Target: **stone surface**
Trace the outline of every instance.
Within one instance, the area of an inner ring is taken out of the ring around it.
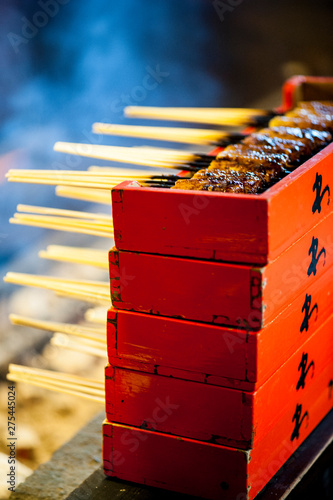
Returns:
[[[101,446],[102,434],[101,429],[104,413],[100,413],[70,441],[60,448],[54,455],[51,461],[39,467],[25,482],[18,486],[17,491],[10,496],[10,500],[108,500],[112,499],[135,500],[184,500],[191,497],[168,491],[105,477],[102,468]],[[331,499],[333,490],[333,448],[332,433],[333,411],[331,411],[316,429],[292,456],[256,498],[260,500],[269,500],[287,498],[293,500],[312,500],[317,497],[322,500]]]
[[[42,465],[30,476],[26,480],[18,486],[15,492],[11,494],[10,500],[61,500],[67,498],[70,493],[75,489],[102,464],[102,423],[105,416],[104,412],[100,413],[71,440],[56,451],[50,461]]]

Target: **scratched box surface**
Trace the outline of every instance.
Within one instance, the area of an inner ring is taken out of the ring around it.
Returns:
[[[329,271],[315,281],[290,304],[281,314],[262,329],[256,332],[239,328],[235,329],[199,323],[111,308],[108,312],[107,331],[107,346],[109,363],[115,366],[213,384],[253,391],[261,385],[298,349],[333,312],[332,284],[333,280],[333,266]],[[302,273],[296,271],[294,286],[298,287],[298,280],[302,279]]]
[[[260,195],[236,194],[148,188],[141,187],[139,183],[127,181],[112,189],[112,198],[115,244],[119,250],[124,250],[167,255],[195,257],[200,259],[221,260],[263,265],[275,259],[294,242],[333,210],[333,205],[330,200],[333,183],[333,145],[331,144],[307,161],[288,176]],[[283,110],[291,108],[300,100],[331,100],[333,93],[333,78],[298,77],[286,82],[283,92]]]
[[[115,309],[108,312],[108,357],[114,367],[106,370],[106,402],[108,418],[118,423],[106,422],[104,426],[104,468],[107,475],[213,499],[252,499],[262,488],[332,407],[333,370],[331,356],[332,307],[330,294],[333,270],[331,253],[332,206],[331,199],[333,145],[330,145],[262,195],[239,195],[142,188],[137,182],[125,182],[115,188],[112,194],[116,247],[121,252],[112,254],[110,271]],[[285,109],[306,98],[304,82],[292,81],[284,88]],[[324,99],[327,80],[310,89],[309,99]],[[226,262],[220,267],[204,267],[203,259]],[[184,287],[183,263],[188,263],[187,276],[194,276]],[[213,322],[238,326],[234,329],[199,322]],[[218,310],[222,301],[230,316]],[[160,315],[183,317],[192,321],[164,317]],[[307,93],[312,84],[306,79]],[[214,308],[204,310],[212,301]],[[192,257],[191,261],[174,257]],[[253,265],[232,265],[233,262]]]
[[[284,463],[297,449],[330,410],[333,402],[332,387],[332,363],[322,373],[321,379],[315,384],[300,391],[298,401],[294,408],[283,415],[252,450],[244,450],[190,439],[105,421],[103,427],[103,457],[105,473],[110,476],[130,481],[184,493],[212,500],[252,500]]]
[[[261,195],[247,195],[211,192],[201,193],[193,191],[148,188],[142,187],[137,182],[125,181],[112,190],[112,199],[115,245],[120,250],[179,256],[186,256],[204,259],[249,263],[262,265],[275,259],[285,250],[333,210],[333,205],[330,201],[330,192],[333,188],[333,145],[331,144]]]
[[[106,369],[105,395],[107,416],[108,420],[133,426],[214,443],[249,449],[262,439],[267,432],[284,413],[289,412],[295,407],[299,398],[299,391],[307,387],[307,394],[311,395],[311,386],[318,384],[323,372],[332,361],[333,343],[333,315],[328,319],[255,393],[170,377],[109,366]],[[306,402],[311,403],[310,395]]]
[[[315,77],[298,75],[287,80],[283,87],[283,109],[288,109],[292,108],[300,101],[310,101],[319,100],[324,101],[326,100],[333,101],[333,79],[326,77]]]
[[[331,213],[269,264],[263,267],[209,261],[175,257],[170,257],[134,252],[120,251],[114,248],[110,253],[110,273],[112,302],[115,308],[217,324],[223,324],[258,329],[265,325],[280,312],[296,297],[329,269],[333,264],[331,231],[333,227],[333,213]],[[294,268],[299,268],[301,277],[294,276]]]

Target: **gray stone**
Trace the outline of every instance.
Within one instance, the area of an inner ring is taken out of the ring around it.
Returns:
[[[85,480],[89,476],[101,466],[102,454],[102,423],[105,417],[104,412],[100,413],[72,439],[55,452],[50,461],[42,465],[30,476],[22,483],[16,487],[16,491],[11,494],[10,500],[47,500],[63,500]]]

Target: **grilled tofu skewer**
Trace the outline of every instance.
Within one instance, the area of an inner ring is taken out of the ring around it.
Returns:
[[[198,129],[192,128],[170,127],[139,126],[133,125],[124,125],[101,123],[95,123],[93,126],[93,132],[108,135],[129,137],[153,140],[167,141],[187,144],[224,146],[239,141],[247,135],[242,133],[232,132],[210,129]]]

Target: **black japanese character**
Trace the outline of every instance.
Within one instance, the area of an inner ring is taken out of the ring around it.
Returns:
[[[307,367],[308,359],[308,354],[303,352],[301,361],[298,368],[298,371],[301,371],[300,377],[297,384],[296,389],[297,390],[298,390],[302,387],[303,389],[305,386],[305,379],[311,367],[312,369],[312,375],[313,377],[314,369],[315,365],[313,359]]]
[[[311,306],[312,296],[307,294],[306,295],[305,300],[303,305],[302,308],[302,312],[304,312],[304,316],[300,329],[301,334],[304,330],[308,331],[309,325],[309,321],[315,309],[316,311],[316,316],[315,321],[317,320],[318,310],[318,306],[316,302],[310,311]]]
[[[306,410],[301,418],[302,410],[302,404],[298,404],[297,403],[296,408],[292,421],[295,421],[295,427],[292,433],[291,437],[291,441],[292,441],[296,438],[297,439],[299,438],[299,434],[300,428],[305,418],[309,419],[309,415],[307,411]]]
[[[316,275],[317,271],[317,264],[322,254],[324,257],[323,266],[325,265],[326,259],[326,251],[324,247],[321,249],[319,253],[318,252],[318,238],[316,238],[312,237],[312,242],[308,253],[310,256],[312,255],[310,264],[307,271],[307,275],[309,276],[313,273],[314,277]]]
[[[316,178],[312,189],[315,193],[316,195],[315,200],[312,207],[312,211],[313,215],[317,210],[319,214],[321,211],[321,203],[323,198],[326,192],[328,194],[328,198],[327,205],[329,205],[330,201],[330,189],[328,185],[326,185],[322,192],[322,175],[318,174],[318,171],[316,174]]]
[[[330,379],[329,384],[328,382],[328,386],[329,396],[328,394],[329,399],[331,399],[333,388],[333,379]]]

